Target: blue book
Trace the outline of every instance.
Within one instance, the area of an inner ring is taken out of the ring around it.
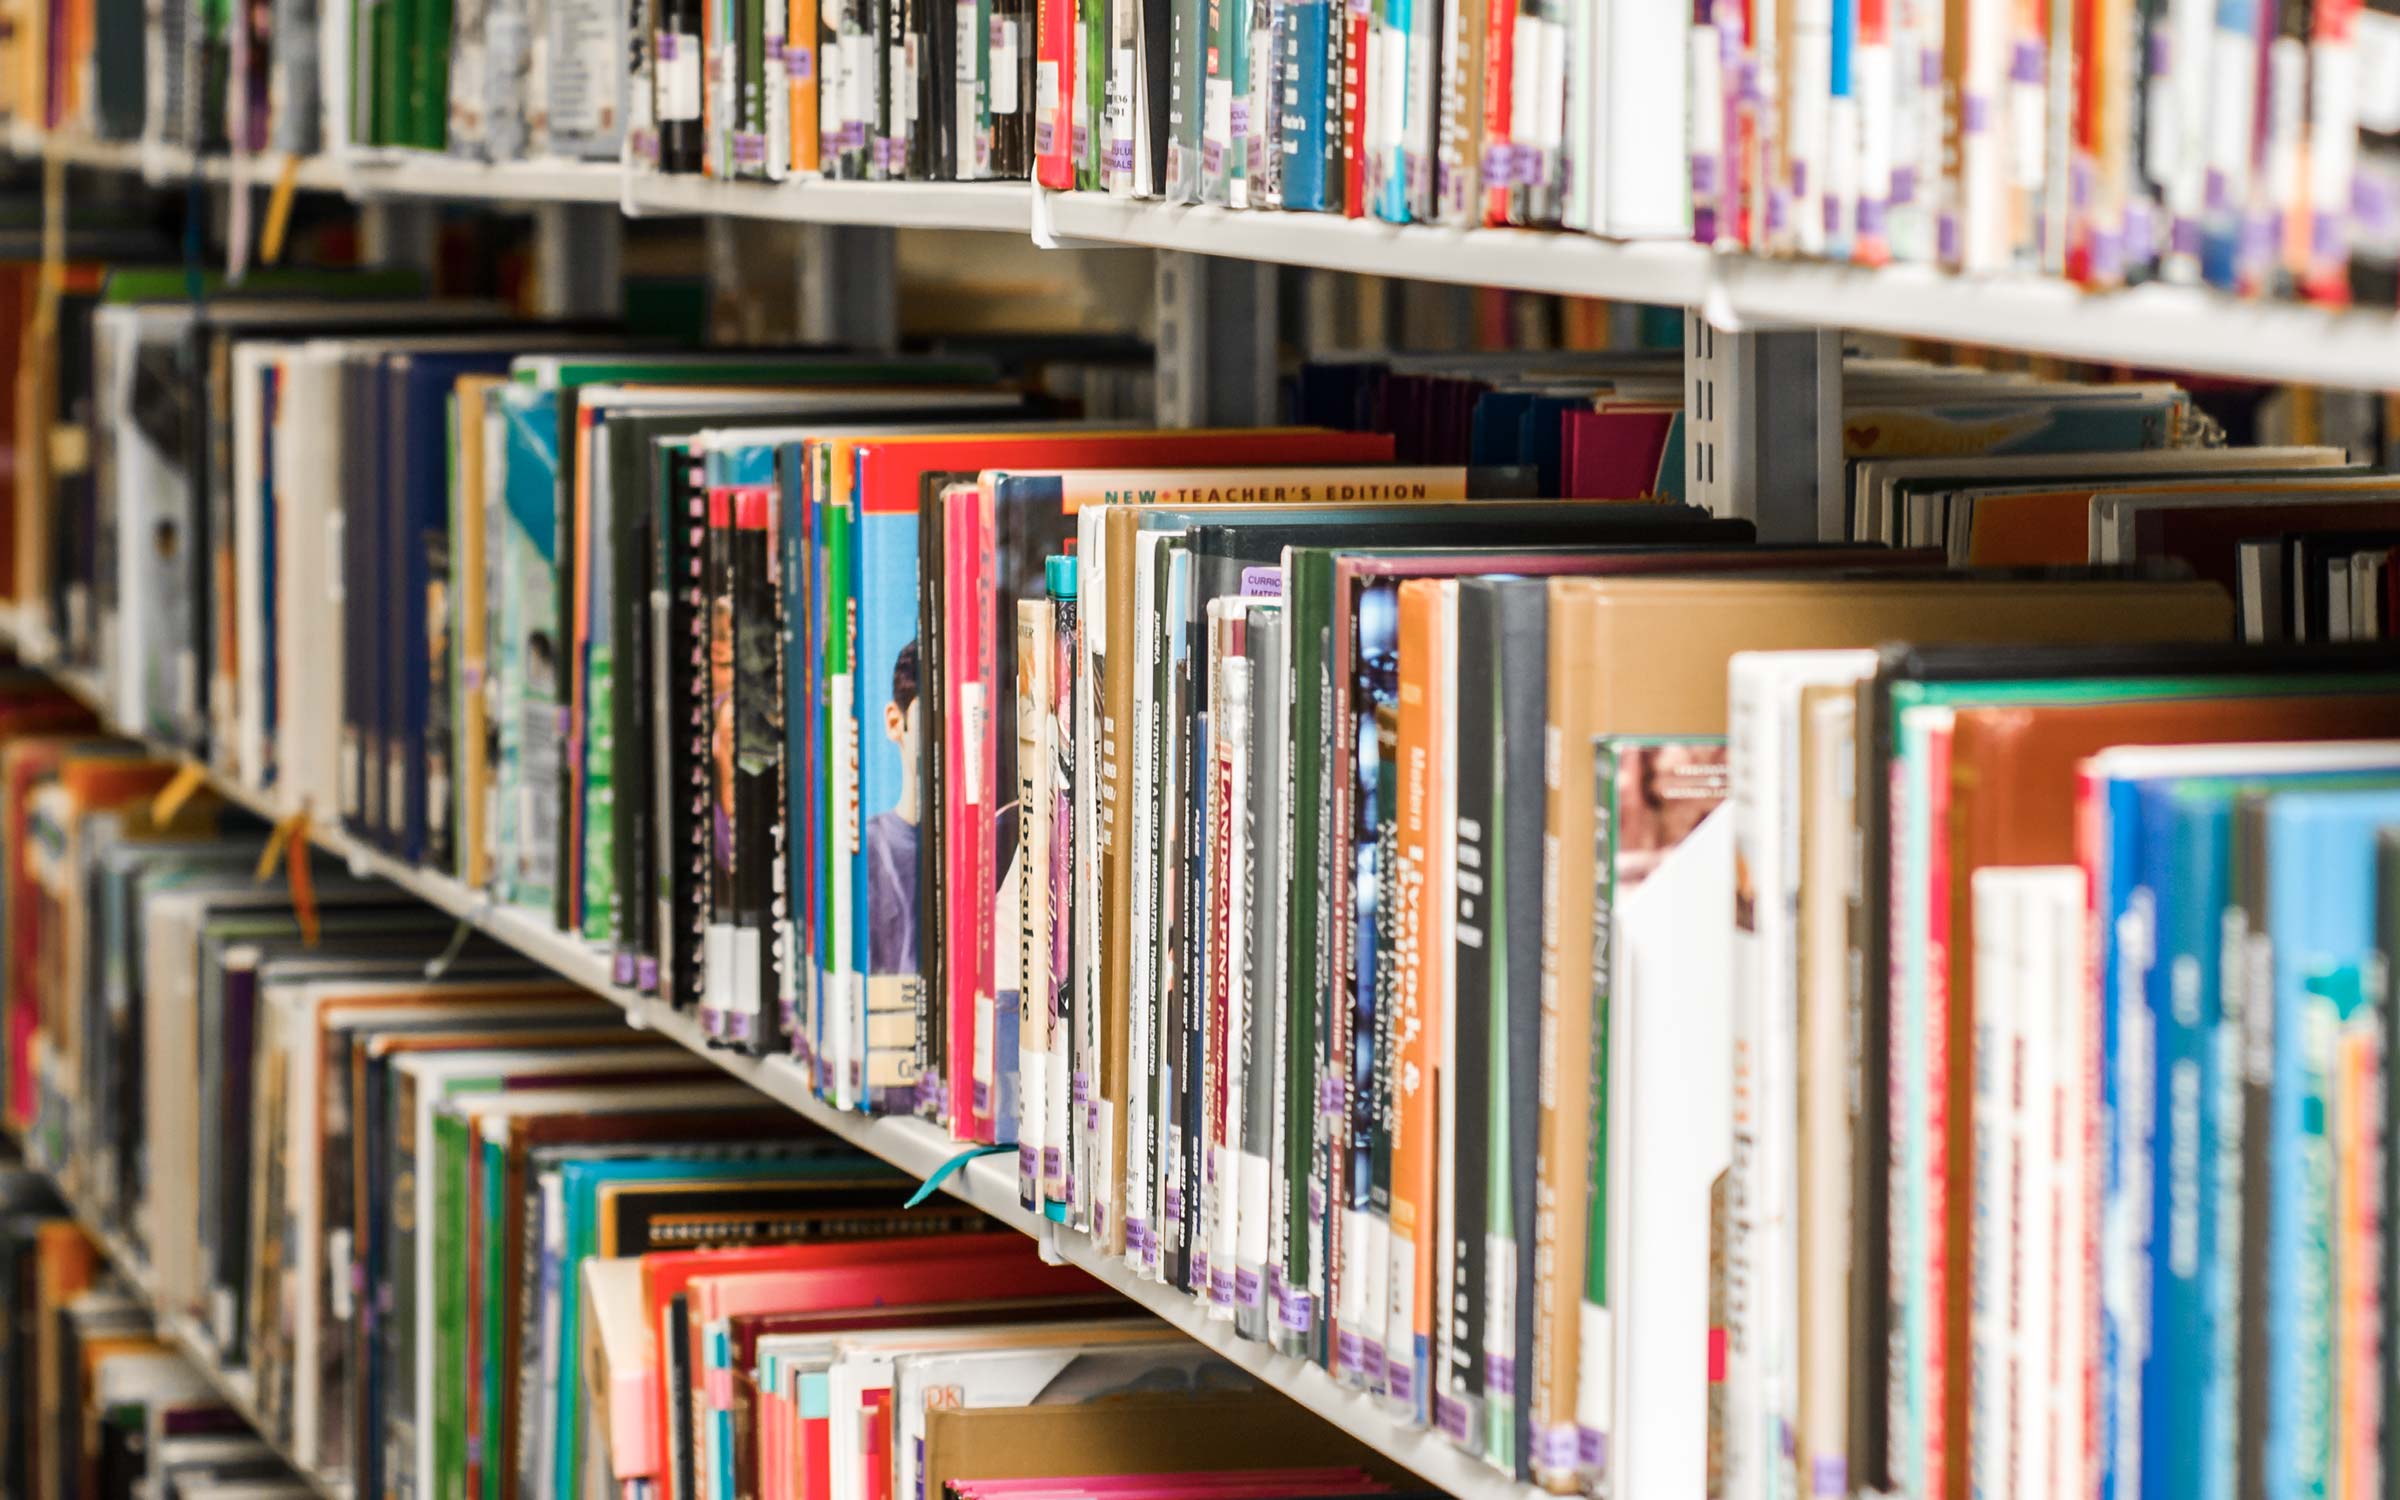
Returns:
[[[2379,830],[2400,820],[2400,790],[2296,791],[2274,796],[2267,807],[2267,903],[2272,962],[2275,1049],[2267,1129],[2270,1170],[2267,1258],[2269,1353],[2264,1471],[2267,1500],[2313,1500],[2328,1493],[2337,1392],[2334,1386],[2332,1214],[2340,1141],[2334,1132],[2336,1067],[2350,1038],[2377,1025],[2365,977],[2376,956],[2375,851]]]
[[[1328,114],[1339,109],[1339,81],[1328,68],[1328,42],[1333,22],[1332,0],[1291,0],[1278,40],[1282,106],[1283,206],[1290,210],[1340,212],[1342,185],[1335,174]]]
[[[853,939],[848,970],[859,1029],[856,1056],[864,1060],[859,1106],[877,1112],[912,1114],[917,1106],[916,1013],[929,926],[918,909],[921,808],[918,743],[926,716],[919,647],[919,513],[914,503],[865,510],[853,492],[847,508],[856,518],[856,563],[849,597],[857,625],[854,707],[858,766],[858,842],[851,859]],[[860,469],[840,480],[855,488]]]
[[[1523,418],[1535,399],[1533,392],[1500,390],[1485,393],[1477,399],[1471,415],[1470,463],[1476,466],[1497,466],[1525,463]]]
[[[495,392],[506,431],[501,528],[487,543],[494,558],[496,617],[488,651],[499,680],[497,798],[499,825],[494,831],[496,893],[503,902],[548,914],[552,910],[558,839],[559,643],[555,640],[559,575],[555,502],[557,467],[555,392],[514,383]]]
[[[2208,285],[2230,290],[2237,286],[2244,257],[2242,241],[2248,210],[2248,169],[2232,180],[2213,163],[2207,169],[2201,228],[2201,274]],[[2217,54],[2205,63],[2213,76],[2231,69],[2236,76],[2248,77],[2255,66],[2260,14],[2259,0],[2217,0],[2212,46]],[[2229,100],[2219,97],[2212,100],[2211,110],[2237,109],[2247,117],[2255,107],[2251,99]],[[2256,122],[2249,129],[2239,129],[2246,161]]]
[[[776,460],[782,597],[781,620],[785,734],[784,843],[786,904],[793,924],[790,951],[782,970],[787,977],[783,1024],[793,1054],[813,1075],[816,911],[813,872],[816,809],[813,788],[816,670],[810,610],[814,587],[812,534],[800,443],[786,442],[777,448]]]
[[[2219,1017],[2216,978],[2225,895],[2229,819],[2225,803],[2188,807],[2172,780],[2138,785],[2143,887],[2153,894],[2155,948],[2144,986],[2142,1027],[2151,1041],[2150,1097],[2135,1108],[2140,1125],[2131,1144],[2147,1158],[2138,1178],[2150,1186],[2137,1255],[2150,1296],[2140,1410],[2145,1431],[2202,1435],[2219,1311],[2209,1293],[2216,1241],[2218,1118],[2211,1105],[2225,1070],[2216,1066]],[[2142,1492],[2159,1500],[2201,1495],[2206,1445],[2187,1440],[2147,1445],[2141,1475]]]

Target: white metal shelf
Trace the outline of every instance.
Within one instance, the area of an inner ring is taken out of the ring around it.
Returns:
[[[1693,308],[1727,331],[1783,326],[1842,328],[2166,370],[2379,390],[2400,389],[2400,312],[2235,298],[2205,287],[2157,285],[2100,293],[2041,277],[1962,278],[1921,266],[1874,268],[1726,253],[1679,241],[1616,242],[1568,232],[1394,224],[1328,215],[1174,205],[1089,193],[1052,193],[1021,182],[932,183],[805,180],[769,184],[636,172],[603,162],[482,164],[425,152],[374,149],[301,161],[299,184],[360,199],[616,204],[628,215],[729,217],[827,224],[989,231],[1028,235],[1046,247],[1146,247],[1364,274]],[[196,168],[190,153],[45,136],[16,126],[7,140],[14,153],[136,173],[159,184],[187,180]],[[283,159],[264,155],[237,166],[217,156],[196,164],[211,181],[275,182]]]
[[[711,1043],[691,1016],[658,999],[613,983],[609,955],[529,912],[497,903],[453,877],[404,864],[329,827],[311,823],[310,842],[358,872],[387,880],[623,1009],[628,1023],[678,1044],[814,1123],[923,1181],[973,1147],[954,1141],[937,1125],[917,1118],[878,1116],[837,1109],[813,1095],[806,1073],[791,1058],[748,1056]],[[1085,1235],[1061,1228],[1018,1203],[1015,1156],[1001,1153],[976,1156],[941,1180],[941,1189],[1041,1242],[1045,1256],[1073,1264],[1360,1441],[1460,1500],[1539,1500],[1539,1492],[1500,1473],[1431,1432],[1398,1422],[1370,1395],[1344,1387],[1322,1368],[1236,1336],[1232,1324],[1212,1319],[1204,1305],[1180,1290],[1134,1276],[1121,1259],[1100,1254]],[[274,798],[211,771],[208,783],[224,798],[273,820],[289,813]],[[86,674],[47,668],[54,679],[106,716],[98,685]],[[189,760],[179,751],[151,742],[154,753]]]
[[[336,169],[338,189],[353,199],[403,198],[533,205],[550,203],[611,204],[618,202],[623,173],[615,163],[578,161],[486,163],[424,151],[356,151],[326,165]]]
[[[1032,188],[1024,182],[870,182],[812,178],[778,183],[733,181],[698,176],[627,172],[622,175],[622,203],[629,216],[717,216],[842,225],[995,231],[1026,235],[1032,230]]]

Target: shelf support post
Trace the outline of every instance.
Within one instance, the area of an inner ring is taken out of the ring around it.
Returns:
[[[810,224],[802,226],[798,260],[800,332],[804,341],[869,351],[892,351],[900,344],[896,232],[888,227]]]
[[[439,206],[430,201],[388,197],[372,199],[359,205],[362,259],[371,266],[412,267],[431,272],[435,264],[439,222]]]
[[[534,251],[540,314],[550,317],[613,317],[621,310],[623,217],[615,204],[552,203],[540,205],[535,212]]]
[[[1277,319],[1277,268],[1271,265],[1177,251],[1159,251],[1156,256],[1156,406],[1160,425],[1174,427],[1255,426],[1273,421],[1278,408]]]
[[[1775,327],[1728,332],[1693,310],[1685,316],[1685,478],[1687,498],[1719,516],[1751,519],[1762,542],[1841,540],[1847,527],[1841,480],[1842,346],[1838,330]]]

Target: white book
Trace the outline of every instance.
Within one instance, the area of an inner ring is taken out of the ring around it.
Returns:
[[[1247,1046],[1251,1022],[1247,919],[1243,898],[1250,859],[1247,811],[1250,795],[1250,665],[1239,652],[1221,652],[1209,675],[1216,701],[1211,717],[1211,741],[1218,749],[1220,771],[1211,779],[1212,827],[1221,831],[1214,896],[1224,907],[1221,920],[1212,913],[1206,931],[1208,944],[1222,947],[1211,959],[1213,971],[1221,974],[1225,999],[1222,1056],[1217,1065],[1224,1126],[1210,1146],[1214,1165],[1209,1223],[1210,1317],[1230,1321],[1236,1315],[1235,1274],[1243,1265],[1244,1219],[1250,1193],[1243,1149],[1249,1090]],[[1211,620],[1244,617],[1256,601],[1212,601]]]
[[[2034,1002],[2026,991],[2021,929],[2026,917],[2024,895],[2005,878],[2015,872],[1997,867],[1976,871],[1971,882],[1974,909],[1975,1037],[1974,1108],[1970,1162],[1973,1198],[1969,1344],[1965,1357],[1969,1385],[1968,1480],[1972,1494],[2005,1495],[2015,1478],[2014,1429],[2022,1339],[2016,1295],[2019,1201],[2017,1192],[2019,1113],[2018,1062],[2025,1008]]]
[[[1695,44],[1685,10],[1671,5],[1610,2],[1603,7],[1608,66],[1600,107],[1607,138],[1605,233],[1624,238],[1683,238],[1691,233],[1689,162],[1671,149],[1660,149],[1662,131],[1672,134],[1672,122],[1687,120],[1687,71],[1664,61],[1689,55]]]
[[[1838,691],[1804,696],[1800,901],[1798,920],[1798,1169],[1795,1211],[1800,1258],[1796,1319],[1798,1387],[1796,1403],[1800,1472],[1811,1494],[1840,1493],[1848,1485],[1851,1220],[1855,1147],[1851,1105],[1858,1063],[1851,1057],[1848,967],[1855,824],[1855,694]]]
[[[1161,647],[1154,624],[1156,555],[1169,533],[1152,531],[1136,536],[1133,614],[1131,734],[1120,742],[1130,760],[1131,806],[1120,811],[1119,838],[1131,837],[1130,959],[1127,1003],[1128,1071],[1126,1146],[1122,1195],[1128,1266],[1147,1278],[1155,1276],[1158,1264],[1148,1239],[1156,1231],[1155,1174],[1150,1141],[1159,1059],[1156,1042],[1159,883],[1155,804],[1160,795],[1157,760],[1148,752],[1155,741],[1158,706],[1151,688],[1151,663]]]
[[[1075,798],[1076,847],[1083,853],[1076,870],[1076,927],[1074,954],[1077,1017],[1070,1107],[1071,1155],[1068,1223],[1091,1234],[1102,1253],[1122,1253],[1121,1227],[1115,1209],[1119,1184],[1108,1144],[1114,1123],[1100,1087],[1103,1074],[1098,1018],[1101,1002],[1102,966],[1100,962],[1102,860],[1100,803],[1110,768],[1101,757],[1100,667],[1109,648],[1106,626],[1106,570],[1101,567],[1103,506],[1086,507],[1078,514],[1078,689],[1074,706],[1077,774],[1092,793]]]
[[[1018,600],[1012,625],[1016,633],[1016,762],[1018,774],[1018,849],[997,852],[1015,866],[1004,885],[1013,884],[1016,943],[998,937],[1002,958],[1012,946],[1018,951],[1015,977],[1019,1003],[1018,1151],[1020,1204],[1038,1212],[1043,1204],[1042,1161],[1045,1149],[1057,1148],[1050,1136],[1048,1063],[1052,1048],[1049,891],[1051,763],[1047,740],[1052,665],[1049,600],[1045,597]],[[1003,993],[1009,988],[1009,975],[995,973],[996,987]]]
[[[1730,1052],[1733,1146],[1728,1208],[1731,1222],[1727,1307],[1727,1487],[1731,1496],[1786,1497],[1796,1490],[1783,1435],[1796,1426],[1798,1315],[1798,1103],[1801,694],[1810,685],[1857,683],[1875,669],[1872,651],[1737,652],[1728,671],[1732,833],[1749,900],[1726,907],[1732,930],[1733,1009]]]
[[[2046,1028],[2055,1039],[2053,1063],[2058,1110],[2051,1156],[2053,1224],[2049,1232],[2054,1291],[2047,1313],[2050,1380],[2028,1387],[2047,1446],[2046,1471],[2031,1476],[2040,1493],[2087,1494],[2092,1483],[2087,1438],[2092,1420],[2089,1382],[2078,1377],[2096,1347],[2097,1302],[2089,1283],[2100,1153],[2097,1148],[2097,996],[2087,968],[2087,892],[2079,867],[2062,867],[2042,889],[2030,926],[2042,941],[2042,960],[2049,970]]]
[[[1630,1377],[1616,1382],[1611,1493],[1625,1497],[1701,1495],[1709,1489],[1711,1228],[1712,1189],[1731,1163],[1730,1039],[1732,992],[1729,925],[1735,885],[1731,814],[1720,807],[1617,906],[1613,944],[1612,1057],[1610,1116],[1611,1183],[1626,1182],[1624,1209],[1609,1220],[1617,1367]]]
[[[1789,132],[1785,147],[1789,209],[1785,233],[1800,255],[1824,255],[1828,236],[1823,205],[1832,165],[1831,75],[1832,67],[1832,0],[1797,0],[1790,13],[1788,45],[1792,55],[1792,86],[1787,106]]]
[[[288,811],[306,807],[328,823],[338,811],[340,779],[339,706],[343,700],[344,637],[341,576],[334,565],[342,550],[339,356],[330,341],[311,341],[288,358],[274,461],[278,502],[276,521],[277,697],[282,709],[277,724],[278,806]]]
[[[2079,867],[1988,868],[1975,875],[1979,944],[1987,898],[2008,910],[2012,946],[1994,992],[1978,974],[1978,1007],[1988,993],[1999,995],[2016,1051],[2018,1099],[2016,1154],[2020,1176],[2009,1255],[2014,1298],[2009,1357],[2012,1377],[2006,1410],[1990,1418],[2014,1426],[2014,1448],[1993,1471],[2001,1493],[2047,1493],[2056,1476],[2056,1447],[2072,1436],[2056,1424],[2054,1383],[2070,1373],[2061,1366],[2068,1357],[2057,1341],[2071,1245],[2059,1237],[2070,1150],[2060,1125],[2072,1082],[2061,1066],[2080,1051],[2080,1041],[2061,1027],[2084,1013],[2073,997],[2081,985],[2080,955],[2061,948],[2081,933],[2084,883]]]

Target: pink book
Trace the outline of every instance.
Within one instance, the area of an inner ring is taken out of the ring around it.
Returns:
[[[977,976],[989,959],[976,939],[978,902],[969,898],[979,864],[976,837],[988,829],[988,709],[983,659],[989,652],[981,596],[989,570],[977,565],[987,550],[978,488],[964,484],[949,487],[942,496],[945,631],[943,690],[950,732],[944,736],[942,932],[945,993],[938,1012],[947,1026],[948,1057],[932,1107],[960,1140],[979,1140],[975,1082],[975,1022],[977,997],[989,991]]]
[[[1181,1497],[1204,1497],[1208,1500],[1244,1500],[1248,1497],[1340,1495],[1389,1492],[1389,1486],[1356,1469],[1315,1469],[1311,1470],[1258,1470],[949,1481],[949,1487],[964,1500],[1049,1500],[1053,1497],[1088,1497],[1092,1500],[1177,1500]]]
[[[1607,409],[1566,412],[1562,418],[1561,473],[1566,498],[1582,500],[1631,500],[1658,496],[1662,488],[1662,466],[1670,454],[1680,455],[1677,427],[1681,420],[1681,409],[1662,406],[1613,406]]]

